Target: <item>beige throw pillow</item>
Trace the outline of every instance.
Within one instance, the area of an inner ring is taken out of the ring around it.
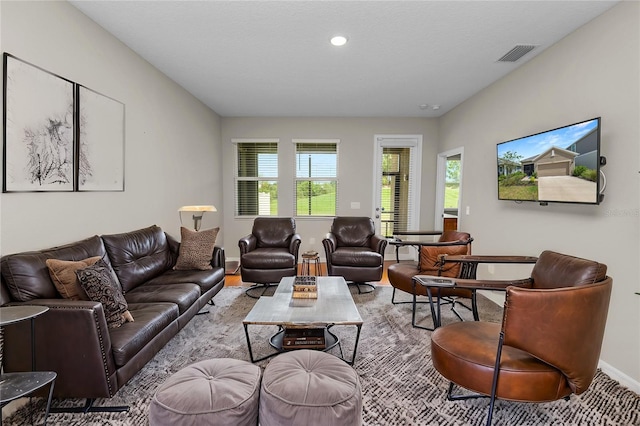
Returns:
[[[77,300],[90,300],[81,286],[76,275],[77,270],[85,268],[94,264],[102,257],[96,256],[78,261],[70,261],[54,259],[47,259],[45,263],[48,268],[50,276],[56,288],[61,296],[66,299]]]
[[[208,270],[212,269],[211,262],[212,257],[217,235],[219,231],[219,227],[198,231],[193,231],[181,226],[181,241],[179,249],[179,254],[174,270]]]

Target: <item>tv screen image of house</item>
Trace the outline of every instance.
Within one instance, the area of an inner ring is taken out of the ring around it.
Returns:
[[[601,119],[599,117],[497,144],[498,199],[502,200],[575,203],[599,204],[600,181],[599,177],[600,165],[600,137]]]

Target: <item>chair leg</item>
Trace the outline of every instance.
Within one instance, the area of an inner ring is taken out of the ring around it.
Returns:
[[[494,370],[490,400],[489,411],[486,425],[490,426],[492,421],[492,417],[496,396],[498,376],[499,375],[500,361],[504,338],[504,331],[501,331],[499,338],[499,340]]]

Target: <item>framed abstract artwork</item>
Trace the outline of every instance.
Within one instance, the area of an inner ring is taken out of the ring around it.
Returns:
[[[125,115],[124,104],[85,87],[78,85],[77,99],[79,116],[78,151],[78,191],[124,191],[124,123]]]
[[[74,83],[5,53],[4,58],[4,99],[3,110],[4,118],[3,171],[3,192],[48,191],[73,191],[75,187],[75,136]]]

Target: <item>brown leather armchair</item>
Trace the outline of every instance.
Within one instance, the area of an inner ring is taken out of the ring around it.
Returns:
[[[448,399],[453,400],[480,397],[490,397],[487,425],[491,424],[495,399],[530,402],[546,402],[568,397],[573,393],[580,394],[588,388],[596,372],[604,333],[613,279],[606,276],[606,264],[548,251],[540,255],[529,279],[508,282],[467,280],[457,280],[457,285],[469,288],[486,288],[507,290],[502,323],[466,322],[446,325],[434,331],[431,341],[431,353],[433,364],[437,371],[450,381]],[[451,395],[454,384],[473,391],[476,395]]]
[[[376,235],[374,223],[370,217],[336,217],[332,224],[331,230],[323,240],[326,257],[328,276],[343,276],[348,283],[356,285],[359,293],[362,293],[360,285],[370,286],[372,292],[375,288],[371,281],[380,281],[383,275],[384,259],[384,252],[388,241],[382,235]]]
[[[479,320],[476,302],[475,291],[469,289],[451,288],[429,289],[431,294],[429,303],[432,317],[434,321],[434,327],[426,327],[417,325],[416,318],[417,305],[424,302],[418,302],[417,296],[428,296],[427,287],[416,283],[413,277],[417,275],[431,275],[455,278],[459,276],[461,268],[460,264],[444,263],[441,257],[449,255],[466,255],[471,254],[471,244],[473,240],[469,233],[454,231],[444,231],[437,242],[429,243],[420,243],[419,262],[403,262],[390,265],[387,270],[389,282],[393,286],[392,299],[392,304],[407,303],[412,303],[412,327],[433,330],[437,325],[435,320],[436,316],[433,300],[435,298],[438,304],[444,303],[449,304],[458,318],[463,319],[455,309],[457,303],[469,309],[469,307],[459,302],[457,298],[466,298],[471,300],[471,310],[475,320]],[[412,295],[412,302],[399,302],[395,300],[396,289]]]
[[[239,240],[240,256],[240,266],[242,281],[254,283],[245,293],[252,297],[260,297],[250,294],[255,288],[263,288],[262,295],[269,286],[278,284],[282,277],[296,276],[298,267],[298,256],[301,239],[300,235],[296,233],[296,227],[294,218],[262,217],[257,217],[254,221],[252,232]]]

